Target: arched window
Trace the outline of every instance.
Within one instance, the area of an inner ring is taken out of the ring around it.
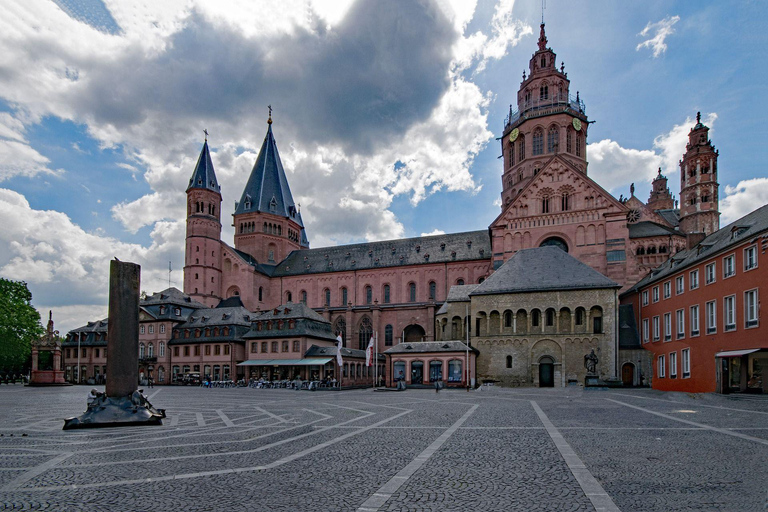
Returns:
[[[550,200],[549,196],[546,196],[541,199],[541,212],[544,213],[549,213],[550,211]]]
[[[409,301],[411,302],[415,302],[416,300],[416,284],[414,283],[409,283]]]
[[[363,318],[359,325],[359,350],[366,350],[369,341],[372,336],[373,330],[371,320],[367,317],[363,317]]]
[[[540,87],[540,101],[542,101],[548,99],[549,95],[548,94],[548,85],[544,85]],[[542,62],[544,62],[544,58],[542,56]]]
[[[457,285],[462,286],[466,283],[465,282],[463,279],[458,279],[456,283]]]
[[[562,239],[558,237],[550,237],[543,241],[540,245],[540,247],[551,246],[557,247],[565,252],[568,252],[568,246],[566,242]]]
[[[385,284],[383,289],[384,293],[383,292],[384,298],[384,303],[390,303],[390,286],[389,284]]]
[[[289,290],[287,293],[286,291],[286,302],[292,302],[292,294]]]
[[[518,147],[519,161],[521,161],[525,159],[525,142],[523,137],[519,137],[520,141],[519,140]]]
[[[370,285],[366,285],[365,288],[365,294],[366,304],[372,304],[373,301],[372,296],[372,288]]]
[[[145,345],[144,343],[140,343],[139,348],[139,358],[142,359],[145,357]]]
[[[537,328],[540,324],[540,312],[537,308],[532,311],[531,318],[531,325]]]
[[[337,336],[341,335],[342,339],[342,345],[346,347],[346,322],[343,316],[339,316],[334,323],[333,330],[333,334]]]
[[[543,131],[541,128],[537,128],[533,133],[533,154],[534,156],[543,154],[543,139],[544,141]]]
[[[325,290],[324,288],[324,305],[326,306],[330,306],[331,298],[331,294],[330,289],[326,288]]]
[[[573,143],[572,138],[573,140],[573,133],[571,129],[568,129],[566,133],[566,150],[568,153],[572,153],[573,149],[572,145]]]
[[[164,342],[160,342],[159,344],[159,348],[158,353],[159,351],[159,357],[164,357],[165,355],[165,346]]]
[[[512,141],[509,145],[509,162],[510,166],[514,165],[514,144]]]
[[[389,324],[385,326],[385,345],[388,346],[392,346],[393,344],[393,326]]]
[[[154,347],[153,343],[149,343],[147,349],[147,356],[150,357],[150,358],[154,356]]]
[[[559,132],[557,126],[552,126],[549,130],[547,140],[547,152],[551,153],[555,152],[559,144]]]
[[[263,287],[259,287],[258,294],[258,299],[260,302],[263,301]]]
[[[554,326],[555,318],[555,313],[554,309],[547,309],[546,312],[546,326]]]
[[[436,282],[434,281],[430,281],[429,284],[429,299],[432,300],[436,300]]]
[[[571,209],[570,193],[564,192],[561,197],[561,210],[563,211],[567,211]]]
[[[300,292],[301,302],[304,303],[306,306],[307,300],[307,292],[303,290]]]
[[[506,368],[510,369],[512,366],[513,359],[511,355],[507,355],[509,356],[506,356]]]
[[[643,255],[645,254],[645,250],[644,247],[641,246],[636,249],[636,255]]]
[[[511,311],[509,310],[508,310],[504,312],[504,326],[508,328],[513,326],[513,316]]]
[[[577,134],[576,137],[576,156],[578,157],[582,157],[581,153],[582,153],[581,147],[582,143],[581,136]]]
[[[348,290],[346,287],[342,287],[341,290],[341,305],[345,307],[348,303]]]

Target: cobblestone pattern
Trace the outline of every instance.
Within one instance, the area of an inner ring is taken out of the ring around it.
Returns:
[[[479,407],[379,510],[594,510],[529,404],[534,399],[622,511],[704,511],[765,510],[768,446],[627,407],[606,398],[713,427],[733,430],[761,439],[768,439],[768,399],[743,401],[712,395],[665,394],[648,390],[582,391],[578,388],[464,391],[409,390],[403,393],[374,393],[369,390],[334,393],[239,389],[156,388],[152,403],[169,411],[163,426],[61,432],[62,418],[82,412],[88,388],[42,389],[2,386],[0,396],[0,510],[112,511],[117,510],[183,510],[187,512],[215,510],[334,511],[355,510],[475,405]]]

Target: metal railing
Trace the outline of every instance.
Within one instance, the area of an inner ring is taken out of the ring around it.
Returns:
[[[534,99],[525,102],[521,105],[519,110],[510,105],[509,113],[505,120],[504,129],[513,124],[521,118],[531,118],[558,112],[570,110],[575,113],[586,114],[586,108],[584,102],[577,97],[569,96],[567,99],[564,95],[555,95],[555,97]]]

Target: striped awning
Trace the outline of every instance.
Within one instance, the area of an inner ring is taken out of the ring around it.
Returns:
[[[333,360],[334,359],[329,357],[327,358],[315,358],[293,359],[248,360],[237,364],[237,366],[306,366],[323,365]]]
[[[738,357],[760,351],[761,349],[745,349],[747,350],[742,350],[724,351],[716,353],[715,357],[725,358],[734,357]]]

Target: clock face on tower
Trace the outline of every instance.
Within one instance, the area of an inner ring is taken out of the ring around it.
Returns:
[[[517,128],[513,129],[509,136],[509,142],[511,143],[515,141],[518,138],[519,134],[519,130],[520,129]]]
[[[576,131],[580,131],[582,126],[582,125],[581,121],[577,118],[574,118],[572,122],[572,124],[574,128]]]

